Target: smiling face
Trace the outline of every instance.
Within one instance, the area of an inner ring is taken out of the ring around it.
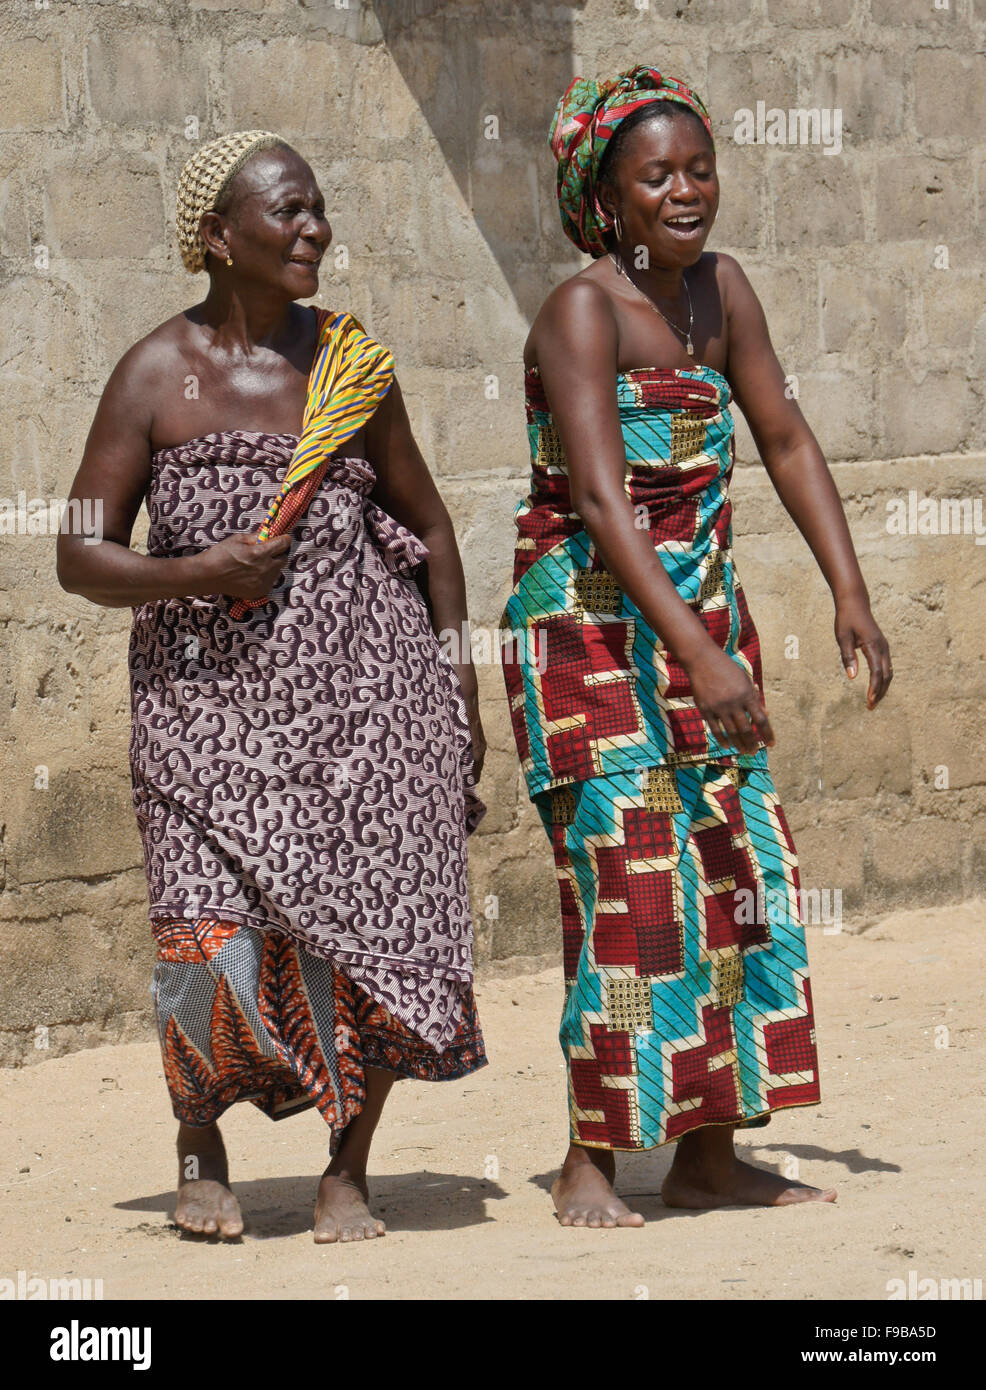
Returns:
[[[283,290],[292,299],[312,297],[318,289],[318,265],[333,236],[325,211],[325,202],[311,168],[294,149],[273,146],[256,152],[233,177],[216,211],[202,215],[201,231],[210,255],[224,261],[231,256],[238,279],[257,281]],[[207,256],[206,269],[215,269]]]
[[[700,120],[682,107],[680,114],[649,116],[629,130],[612,153],[608,168],[604,168],[600,197],[607,209],[619,215],[623,228],[622,245],[625,255],[634,247],[646,245],[651,265],[682,269],[698,261],[718,211],[719,188],[713,144]]]

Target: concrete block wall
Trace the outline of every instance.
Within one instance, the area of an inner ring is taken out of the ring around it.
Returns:
[[[978,716],[986,686],[984,549],[974,534],[890,533],[887,511],[909,496],[982,500],[984,463],[986,79],[986,0],[582,0],[569,6],[468,0],[101,0],[13,0],[0,15],[0,499],[65,496],[108,371],[130,343],[204,294],[205,278],[185,275],[173,238],[177,173],[196,143],[232,129],[260,126],[282,132],[316,169],[349,268],[326,272],[320,302],[350,308],[393,350],[420,442],[454,514],[466,565],[474,625],[494,631],[509,587],[513,506],[527,488],[520,356],[528,322],[548,290],[583,264],[560,231],[546,134],[555,102],[573,73],[609,73],[645,60],[697,86],[715,117],[723,196],[711,247],[737,255],[762,298],[779,355],[835,472],[897,672],[893,693],[879,713],[865,713],[860,689],[847,689],[832,636],[831,602],[806,548],[772,492],[740,416],[735,496],[737,561],[762,638],[770,709],[779,738],[771,764],[801,851],[806,887],[842,891],[847,923],[857,927],[893,906],[958,900],[982,892],[986,757]],[[0,956],[0,1062],[18,1062],[146,1032],[152,952],[127,765],[126,610],[100,610],[58,589],[52,535],[0,534]],[[523,795],[498,668],[480,670],[490,748],[483,790],[491,811],[471,846],[479,958],[504,963],[557,950],[557,891],[541,827]],[[735,143],[735,113],[765,107],[839,109],[844,148]]]

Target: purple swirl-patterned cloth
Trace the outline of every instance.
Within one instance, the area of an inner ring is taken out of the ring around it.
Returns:
[[[364,458],[337,458],[292,535],[291,549],[269,604],[234,622],[226,595],[152,601],[134,609],[129,651],[132,721],[130,756],[134,803],[143,844],[152,919],[212,917],[287,932],[314,954],[328,957],[439,1052],[453,1035],[472,976],[472,928],[468,896],[466,840],[486,810],[476,791],[469,725],[461,687],[435,636],[413,573],[428,554],[420,540],[369,500],[375,472]],[[234,430],[207,435],[154,453],[147,495],[149,555],[187,556],[237,532],[256,532],[297,442],[297,436]]]

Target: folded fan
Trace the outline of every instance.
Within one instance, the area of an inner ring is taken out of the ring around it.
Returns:
[[[270,506],[258,536],[259,544],[289,531],[308,506],[319,487],[332,456],[369,420],[394,381],[394,359],[389,351],[367,335],[357,320],[350,313],[317,310],[320,326],[319,341],[309,380],[302,432],[280,489]],[[269,596],[253,599],[235,598],[229,608],[231,618],[240,619],[249,611],[269,602]]]

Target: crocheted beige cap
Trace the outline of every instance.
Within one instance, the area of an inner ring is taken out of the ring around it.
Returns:
[[[203,145],[184,165],[179,176],[177,195],[176,228],[181,257],[186,270],[193,273],[205,269],[206,248],[199,231],[199,222],[203,213],[214,210],[229,182],[249,158],[259,150],[276,145],[288,145],[285,140],[272,132],[254,130],[234,132],[217,138]]]

